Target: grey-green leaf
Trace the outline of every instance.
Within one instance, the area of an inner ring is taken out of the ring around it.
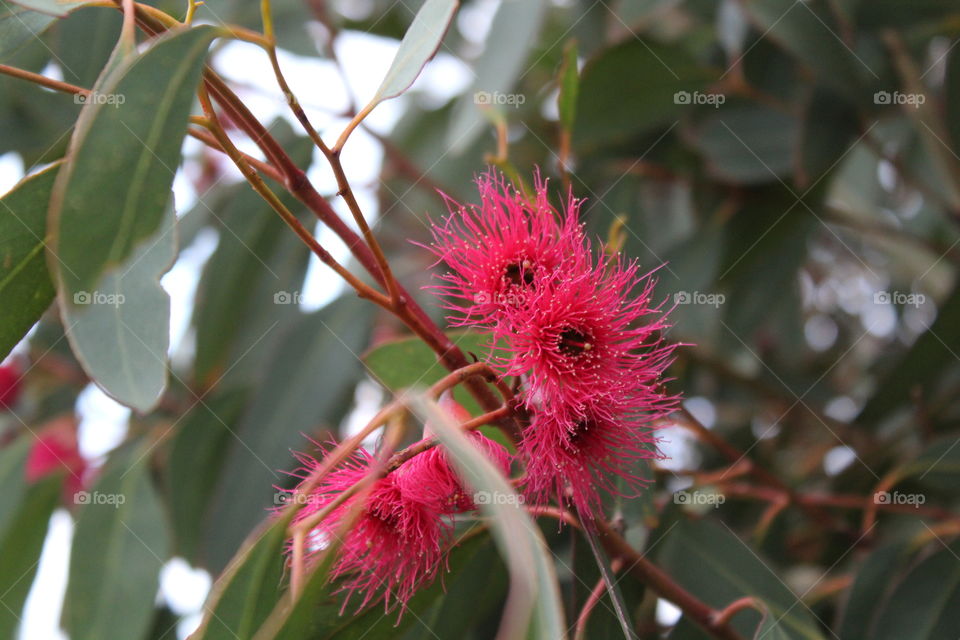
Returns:
[[[57,19],[53,16],[29,10],[19,6],[4,4],[0,7],[0,61],[28,42],[37,37]]]
[[[78,495],[78,502],[84,503],[79,510],[71,556],[64,622],[72,640],[125,640],[142,637],[150,626],[157,589],[159,572],[169,553],[169,537],[162,507],[151,483],[149,461],[150,445],[129,448],[111,456],[101,478],[88,493]]]
[[[447,144],[453,154],[464,152],[481,132],[483,119],[480,106],[493,103],[500,95],[511,90],[518,79],[522,77],[530,50],[534,44],[544,19],[546,3],[542,0],[502,1],[493,20],[483,53],[474,65],[475,78],[471,87],[458,99],[447,134]]]
[[[459,0],[426,0],[419,10],[402,40],[391,66],[370,103],[368,109],[383,101],[400,95],[410,87],[426,64],[434,56],[459,5]]]
[[[0,359],[4,358],[37,321],[53,301],[54,291],[44,259],[46,228],[46,212],[58,164],[22,181],[0,200],[0,305],[4,310],[0,322]]]
[[[107,273],[95,290],[74,293],[72,304],[61,305],[65,328],[74,352],[88,374],[109,396],[145,414],[156,405],[166,386],[167,378],[167,353],[169,342],[170,299],[159,283],[159,277],[171,267],[176,255],[176,217],[171,206],[159,231],[136,251],[127,262]]]
[[[154,235],[161,224],[180,157],[181,145],[208,46],[219,31],[214,27],[177,28],[158,38],[144,53],[121,59],[117,55],[88,98],[75,127],[68,158],[57,178],[49,211],[52,240],[48,261],[64,305],[74,304],[75,293],[95,290],[105,270],[124,264],[142,242]]]

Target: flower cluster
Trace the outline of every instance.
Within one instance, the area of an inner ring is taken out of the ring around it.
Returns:
[[[644,482],[632,470],[634,461],[658,455],[649,424],[671,411],[676,400],[663,392],[661,376],[672,358],[673,346],[663,342],[664,318],[652,300],[654,280],[635,265],[593,249],[578,220],[580,202],[570,197],[561,211],[550,205],[545,182],[536,177],[533,195],[521,193],[493,171],[479,177],[480,205],[462,206],[448,198],[449,216],[434,228],[433,252],[448,269],[435,289],[446,298],[446,307],[454,312],[451,323],[490,332],[494,343],[491,364],[505,376],[515,377],[522,384],[522,399],[532,418],[523,433],[519,453],[526,466],[526,491],[535,502],[555,497],[592,517],[600,510],[600,487],[614,493],[617,476],[636,489]]]
[[[311,530],[307,543],[308,556],[312,557],[338,536],[345,535],[330,576],[341,581],[339,589],[347,594],[343,604],[344,610],[355,593],[361,598],[358,609],[382,599],[387,612],[398,606],[402,609],[416,591],[435,579],[453,543],[453,525],[451,516],[477,509],[472,498],[449,463],[445,449],[433,447],[407,460],[392,472],[376,480],[367,496],[359,494],[339,504]],[[362,448],[322,479],[318,487],[302,500],[306,504],[296,513],[295,522],[302,522],[327,507],[344,492],[377,471],[377,459]],[[505,473],[509,472],[511,456],[503,446],[476,432],[469,432],[472,442]],[[302,466],[294,475],[306,481],[322,463],[301,453],[298,457]],[[456,419],[467,413],[449,397],[441,398],[441,406]],[[360,509],[358,519],[345,533],[340,527],[355,509]]]

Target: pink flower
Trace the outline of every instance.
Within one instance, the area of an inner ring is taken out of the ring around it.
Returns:
[[[382,598],[387,611],[399,605],[402,609],[417,590],[433,581],[444,562],[452,540],[452,522],[448,516],[476,508],[471,497],[450,465],[445,450],[434,447],[406,461],[391,473],[376,481],[358,520],[347,534],[332,570],[332,576],[343,580],[340,590],[348,594],[344,606],[355,593],[361,596],[360,609]],[[295,519],[298,523],[322,510],[343,492],[365,478],[374,466],[375,458],[361,449],[325,478],[309,497]],[[318,551],[328,544],[359,498],[354,496],[337,507],[311,531],[308,543],[311,551]],[[468,436],[507,473],[511,457],[503,446],[475,431]],[[299,455],[303,468],[295,475],[305,479],[321,464],[307,456]]]
[[[561,504],[572,504],[584,517],[596,517],[601,511],[601,491],[627,497],[634,495],[646,485],[646,479],[635,475],[638,460],[660,458],[652,431],[638,421],[618,418],[599,408],[592,408],[586,418],[572,419],[544,410],[537,412],[531,424],[524,432],[520,447],[520,455],[526,463],[525,493],[532,502],[542,504],[555,497]],[[617,486],[617,478],[624,480],[627,492],[621,491]]]
[[[614,411],[658,417],[672,404],[661,389],[661,377],[671,358],[674,345],[663,343],[661,334],[667,325],[658,307],[651,305],[654,282],[648,275],[640,276],[635,264],[626,265],[615,259],[608,264],[596,257],[582,262],[583,270],[575,273],[558,273],[550,283],[532,294],[527,305],[510,311],[509,320],[496,333],[506,344],[498,348],[496,364],[507,376],[522,376],[525,385],[524,400],[531,410],[546,406],[557,415],[564,414],[572,420],[588,419],[588,406],[606,405]]]
[[[19,395],[20,381],[21,376],[18,368],[15,364],[0,365],[0,409],[11,409],[15,403]]]
[[[548,200],[546,182],[537,177],[532,201],[507,183],[499,173],[492,169],[477,179],[481,205],[462,205],[447,197],[449,214],[442,225],[433,225],[434,243],[430,249],[450,270],[440,278],[445,282],[435,289],[449,297],[448,308],[456,312],[457,317],[450,320],[455,324],[497,326],[504,312],[525,305],[530,294],[540,288],[563,264],[576,261],[583,250],[583,235],[578,219],[579,203],[570,196],[563,211],[557,211]]]
[[[358,610],[383,598],[387,612],[398,605],[403,606],[420,587],[433,581],[442,563],[452,528],[430,504],[405,499],[396,482],[397,474],[389,474],[375,482],[359,518],[346,535],[330,574],[335,579],[343,579],[339,590],[348,593],[343,608],[356,593],[362,597]],[[360,450],[339,468],[329,473],[296,516],[296,521],[302,521],[324,508],[343,492],[367,476],[376,461],[368,452]],[[352,497],[337,507],[312,530],[307,543],[310,554],[325,548],[338,532],[342,521],[351,511],[359,497]],[[306,477],[319,466],[318,462],[306,456],[298,456],[305,465],[300,474]]]
[[[25,469],[25,475],[28,482],[34,483],[49,475],[59,473],[65,474],[64,495],[65,501],[69,504],[73,495],[84,488],[85,475],[88,469],[86,461],[79,453],[76,429],[76,420],[71,416],[56,419],[37,433],[36,438],[28,454]]]

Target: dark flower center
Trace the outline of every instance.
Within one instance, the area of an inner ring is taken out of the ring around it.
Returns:
[[[568,328],[561,331],[558,340],[558,347],[560,352],[564,355],[574,357],[581,355],[594,347],[590,341],[590,336],[580,330],[572,328]]]
[[[532,269],[532,265],[528,259],[521,262],[508,264],[504,271],[504,278],[513,285],[520,286],[531,286],[534,281],[534,275]]]

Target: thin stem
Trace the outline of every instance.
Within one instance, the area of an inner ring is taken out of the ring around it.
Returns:
[[[316,240],[311,233],[267,186],[258,173],[254,171],[220,126],[217,116],[205,91],[200,90],[200,101],[206,116],[211,121],[211,132],[251,185],[270,205],[319,258],[352,286],[360,297],[368,299],[385,308],[390,309],[389,301],[385,296],[365,283],[335,260]]]
[[[0,74],[2,74],[26,80],[44,87],[67,93],[86,96],[90,94],[90,90],[78,86],[52,79],[42,75],[7,65],[0,64]]]
[[[605,580],[601,577],[591,591],[577,619],[574,640],[585,640],[587,628],[590,616],[595,608],[602,598],[606,590]],[[611,569],[614,574],[618,573],[622,567],[622,562],[619,558],[611,562]]]
[[[729,624],[733,616],[746,609],[753,609],[765,613],[764,609],[754,597],[747,596],[736,600],[717,613],[714,620],[716,624],[724,625]]]

